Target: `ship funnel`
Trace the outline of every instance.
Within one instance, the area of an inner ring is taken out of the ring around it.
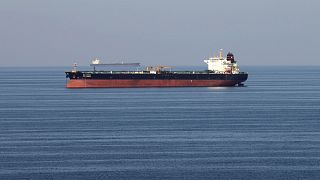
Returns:
[[[234,56],[230,51],[227,55],[227,61],[231,61],[231,63],[234,63]]]

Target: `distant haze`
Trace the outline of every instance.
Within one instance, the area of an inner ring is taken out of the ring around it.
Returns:
[[[115,62],[119,61],[132,62],[140,62],[146,65],[204,65],[202,60],[222,48],[225,52],[232,51],[240,65],[320,65],[318,54],[320,50],[320,0],[184,0],[61,0],[0,0],[0,66],[68,66],[75,62],[83,66],[88,65],[91,59],[98,57],[105,62]]]

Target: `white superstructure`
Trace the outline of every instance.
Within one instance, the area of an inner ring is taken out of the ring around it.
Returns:
[[[102,64],[102,61],[100,59],[96,58],[95,59],[91,61],[91,64],[95,65],[100,64]]]
[[[228,53],[227,56],[228,57],[223,57],[223,51],[224,50],[220,49],[219,56],[214,56],[204,60],[204,62],[208,64],[208,69],[209,71],[213,71],[214,73],[229,74],[239,74],[240,71],[236,61],[235,62],[234,57],[232,53]]]

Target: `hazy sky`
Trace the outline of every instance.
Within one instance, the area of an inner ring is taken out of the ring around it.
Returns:
[[[203,65],[203,59],[221,48],[234,53],[240,65],[320,65],[320,59],[317,54],[320,53],[320,0],[314,0],[159,0],[5,0],[0,0],[0,66],[70,66],[74,61],[83,66],[87,66],[92,58],[99,57],[105,62],[128,61],[138,61],[145,65]]]

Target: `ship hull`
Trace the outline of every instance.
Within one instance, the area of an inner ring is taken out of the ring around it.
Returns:
[[[155,87],[221,87],[234,86],[244,81],[240,80],[143,80],[139,79],[139,80],[135,79],[131,80],[125,79],[127,80],[107,79],[103,80],[91,79],[70,79],[66,86],[68,88],[132,88]]]
[[[158,74],[151,74],[147,72],[142,72],[138,73],[134,72],[120,72],[98,71],[89,72],[87,71],[78,71],[74,72],[66,72],[66,77],[70,79],[67,83],[66,87],[69,88],[127,88],[150,87],[209,87],[230,86],[234,86],[243,82],[247,80],[248,74],[244,73],[238,74],[217,74],[201,72],[196,72],[194,73],[189,71],[181,72],[162,72]]]

